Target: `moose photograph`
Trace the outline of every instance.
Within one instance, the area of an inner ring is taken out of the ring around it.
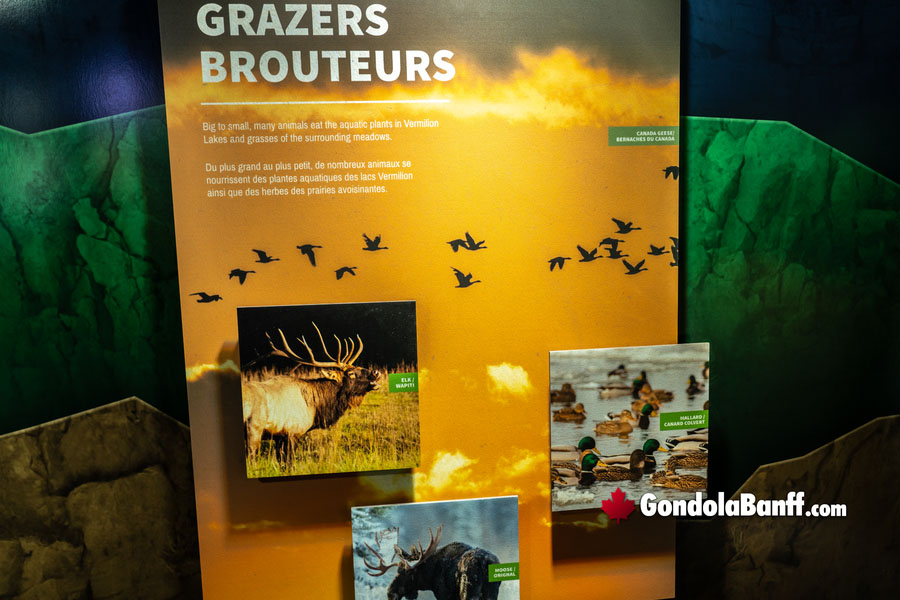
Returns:
[[[356,600],[517,600],[519,596],[518,565],[518,499],[514,496],[493,498],[359,507],[351,508],[353,540],[354,587]]]
[[[239,339],[243,423],[247,477],[258,478],[402,469],[419,465],[419,434],[416,321],[415,302],[391,302],[249,307],[237,308]]]

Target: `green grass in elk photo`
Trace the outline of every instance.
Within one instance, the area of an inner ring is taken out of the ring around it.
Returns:
[[[417,351],[415,302],[389,302],[247,307],[238,307],[238,319],[244,435],[248,478],[258,478],[403,469],[419,466],[419,437]]]

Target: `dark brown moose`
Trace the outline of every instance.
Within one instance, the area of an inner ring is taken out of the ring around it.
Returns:
[[[387,589],[387,600],[416,600],[419,591],[431,591],[437,600],[498,600],[500,582],[488,582],[488,565],[500,563],[498,557],[489,551],[459,542],[453,542],[437,549],[442,532],[442,525],[437,528],[436,534],[429,528],[431,540],[427,548],[423,550],[420,542],[408,552],[395,545],[394,552],[399,558],[397,562],[386,564],[381,554],[369,545],[365,544],[378,560],[378,564],[374,565],[363,559],[370,576],[381,576],[393,567],[397,567],[397,574]]]

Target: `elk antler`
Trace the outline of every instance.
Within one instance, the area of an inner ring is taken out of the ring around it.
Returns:
[[[304,337],[297,338],[306,349],[310,357],[308,362],[291,349],[282,330],[277,330],[283,344],[283,349],[277,347],[268,333],[266,334],[274,354],[292,359],[302,365],[314,366],[324,368],[334,368],[345,369],[353,364],[361,354],[363,347],[363,342],[357,333],[357,339],[361,345],[354,355],[355,345],[350,338],[345,339],[346,353],[342,347],[341,340],[334,336],[338,343],[338,358],[333,357],[328,351],[318,326],[313,322],[323,348],[324,353],[332,362],[324,362],[316,360],[313,352]]]
[[[380,576],[385,574],[390,568],[400,566],[400,561],[386,565],[381,554],[373,548],[364,542],[364,544],[379,560],[379,565],[373,565],[368,562],[364,555],[363,560],[365,566],[370,570],[366,572],[372,576]]]

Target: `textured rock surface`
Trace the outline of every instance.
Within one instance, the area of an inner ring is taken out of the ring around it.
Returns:
[[[758,465],[804,454],[874,417],[900,412],[900,396],[891,392],[857,405],[856,401],[881,374],[900,368],[900,187],[787,123],[688,118],[683,176],[682,341],[709,341],[717,394],[711,404],[712,442],[720,459],[711,463],[710,478],[714,489],[734,490]]]
[[[161,107],[28,136],[0,128],[0,169],[4,174],[0,194],[0,280],[5,285],[0,300],[0,358],[0,433],[16,430],[135,394],[187,423],[178,303],[170,183],[164,111]]]
[[[879,418],[803,457],[761,467],[736,493],[752,493],[759,499],[785,499],[789,491],[804,491],[807,510],[812,503],[846,504],[847,518],[781,517],[715,518],[708,522],[690,521],[678,523],[678,558],[687,557],[695,569],[678,569],[678,598],[729,598],[734,600],[764,598],[894,598],[900,583],[896,552],[900,536],[900,505],[896,503],[897,483],[900,478],[900,461],[895,460],[900,448],[900,416]]]
[[[0,540],[0,599],[165,599],[199,597],[199,563],[188,428],[134,397],[48,424],[0,437]]]

